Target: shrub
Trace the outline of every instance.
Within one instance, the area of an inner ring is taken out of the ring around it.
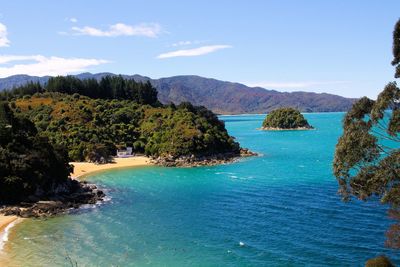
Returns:
[[[291,108],[280,108],[273,111],[268,114],[263,122],[262,127],[265,128],[291,129],[302,128],[312,128],[302,114],[298,110]]]
[[[389,258],[384,255],[382,255],[375,258],[370,259],[366,262],[365,266],[368,267],[395,267],[395,265],[391,262]]]

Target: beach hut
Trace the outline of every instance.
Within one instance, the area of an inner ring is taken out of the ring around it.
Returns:
[[[120,158],[132,157],[133,155],[133,151],[132,147],[128,147],[126,149],[118,150],[117,151],[117,157]]]

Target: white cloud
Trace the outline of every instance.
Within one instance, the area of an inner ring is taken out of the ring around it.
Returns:
[[[227,45],[211,45],[209,46],[204,46],[196,48],[190,49],[185,49],[163,53],[157,56],[157,58],[162,59],[176,57],[183,57],[198,56],[207,54],[223,49],[230,48],[233,46]]]
[[[7,37],[8,34],[7,30],[7,28],[4,24],[0,23],[0,47],[8,47],[10,42]]]
[[[78,22],[77,18],[73,17],[68,20],[73,23],[77,23]]]
[[[25,56],[17,55],[0,55],[0,64],[4,64],[19,61],[28,61],[21,64],[17,64],[10,66],[0,66],[0,77],[2,78],[18,74],[25,74],[39,76],[52,75],[50,76],[59,75],[64,75],[84,71],[89,67],[107,63],[110,61],[99,59],[75,58],[50,57],[46,57],[41,55],[29,55]]]
[[[254,82],[256,83],[248,82],[242,82],[248,86],[253,87],[260,87],[270,89],[297,89],[313,87],[318,86],[334,85],[341,84],[345,84],[350,82],[348,81],[305,81],[285,82],[263,81],[265,82]]]
[[[180,41],[172,44],[171,46],[174,47],[183,46],[194,45],[204,43],[207,41],[193,40],[195,41],[186,40],[188,41]]]
[[[192,41],[180,41],[171,45],[174,47],[180,46],[191,45],[192,43]]]
[[[142,36],[154,38],[160,34],[161,30],[160,25],[153,23],[154,24],[149,24],[127,25],[122,23],[119,23],[109,26],[108,30],[103,30],[96,28],[88,26],[82,27],[83,28],[77,27],[71,27],[75,34],[80,35],[86,35],[100,37],[106,37],[129,36]]]

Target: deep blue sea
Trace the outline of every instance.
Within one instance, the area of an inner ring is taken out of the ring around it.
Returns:
[[[386,209],[377,202],[359,202],[343,203],[337,193],[338,185],[332,173],[332,161],[336,142],[341,133],[341,121],[344,113],[304,114],[316,130],[306,131],[259,131],[264,115],[222,116],[229,133],[237,138],[241,145],[261,154],[261,156],[244,159],[236,163],[211,167],[183,168],[144,167],[140,168],[108,171],[87,178],[105,188],[111,200],[102,205],[81,210],[76,213],[45,220],[29,220],[15,226],[7,247],[13,262],[26,266],[72,266],[71,262],[83,266],[362,266],[367,259],[383,253],[400,262],[398,252],[384,248],[385,231],[391,222],[386,215]]]

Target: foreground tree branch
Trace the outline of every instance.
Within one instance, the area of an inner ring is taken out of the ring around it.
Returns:
[[[395,82],[389,82],[375,101],[365,97],[358,100],[346,115],[343,121],[343,133],[336,146],[333,169],[339,184],[339,192],[346,201],[354,197],[364,201],[372,197],[378,197],[382,203],[391,206],[389,214],[392,219],[397,220],[396,224],[392,225],[386,234],[387,238],[386,245],[395,248],[400,248],[400,108],[400,90]],[[393,58],[392,65],[396,67],[395,77],[400,78],[400,19],[396,24],[393,36]]]

